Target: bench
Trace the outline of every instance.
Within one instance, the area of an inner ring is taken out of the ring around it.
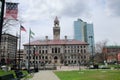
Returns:
[[[22,71],[15,71],[16,77],[20,79],[25,77],[26,76],[25,73],[24,75]]]
[[[21,79],[15,78],[13,74],[8,74],[6,75],[0,76],[0,80],[19,80]]]
[[[27,70],[28,73],[34,73],[34,69],[29,69],[31,70]]]

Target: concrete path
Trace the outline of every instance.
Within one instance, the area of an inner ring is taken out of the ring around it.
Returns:
[[[60,80],[54,73],[53,71],[40,71],[36,73],[35,73],[33,77],[34,78],[28,79],[31,80]]]

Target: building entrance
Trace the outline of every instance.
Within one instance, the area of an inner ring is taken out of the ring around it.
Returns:
[[[58,57],[56,55],[54,58],[54,63],[58,63]]]

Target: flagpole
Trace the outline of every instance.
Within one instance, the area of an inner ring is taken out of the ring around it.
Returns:
[[[28,58],[28,73],[30,70],[30,51],[31,53],[30,48],[30,28],[29,31],[29,47]]]
[[[19,66],[18,69],[20,70],[20,49],[21,49],[21,26],[20,26],[20,29],[19,29],[20,31],[19,31],[19,58],[18,58],[18,61],[19,61]],[[20,24],[21,25],[21,24]]]
[[[17,66],[17,51],[18,39],[18,33],[16,33],[17,40],[16,45],[15,56],[15,62],[14,69],[18,69],[16,68]]]

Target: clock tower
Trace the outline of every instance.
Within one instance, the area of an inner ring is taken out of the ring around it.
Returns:
[[[57,15],[54,21],[53,34],[54,37],[52,38],[55,40],[59,40],[60,38],[60,30],[59,21],[57,17]]]

